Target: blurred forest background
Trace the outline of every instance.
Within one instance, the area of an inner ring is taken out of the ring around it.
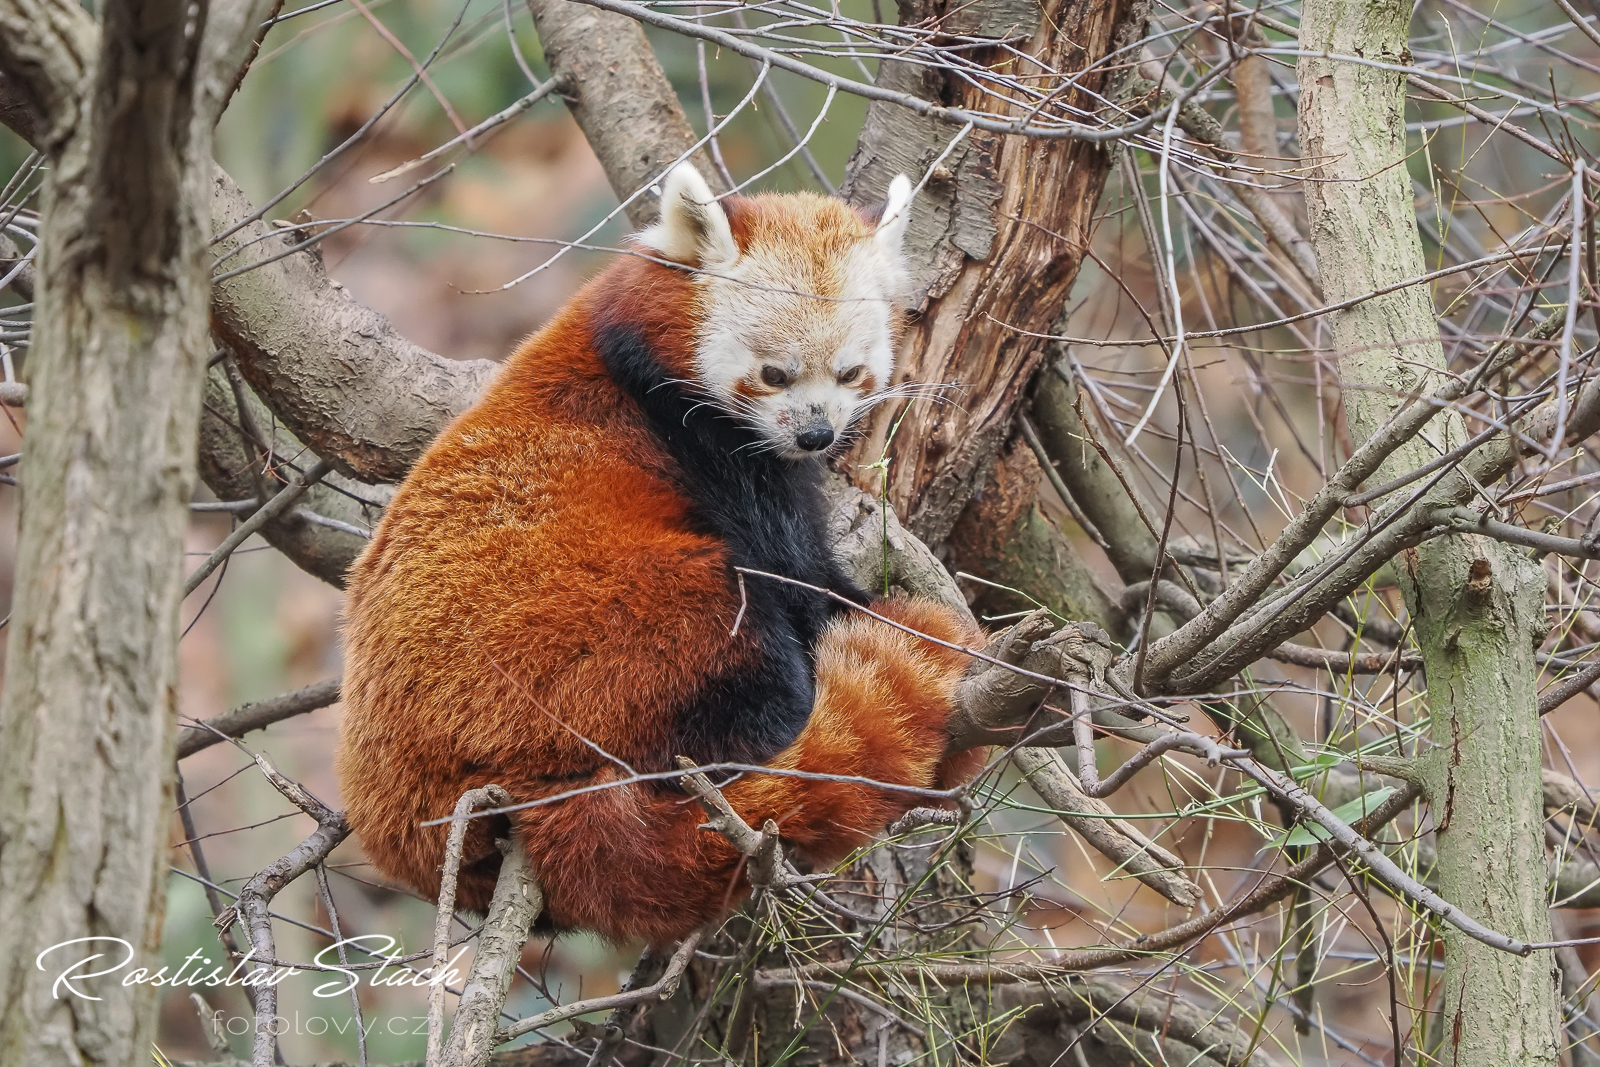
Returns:
[[[554,95],[483,138],[450,175],[377,217],[386,223],[345,228],[321,246],[327,273],[420,345],[455,358],[500,358],[563,303],[627,233],[598,161]],[[282,14],[218,129],[217,160],[261,204],[369,118],[460,12],[457,0],[337,0]],[[1194,342],[1194,374],[1215,439],[1207,478],[1184,477],[1174,533],[1211,537],[1213,515],[1246,543],[1269,537],[1347,448],[1335,383],[1324,374],[1311,329],[1292,326]],[[1370,908],[1330,906],[1317,923],[1318,995],[1302,1035],[1284,1002],[1284,916],[1270,911],[1204,942],[1185,959],[1184,982],[1245,1013],[1286,1060],[1306,1064],[1390,1063],[1392,995],[1424,1014],[1434,953],[1410,912],[1375,894]],[[197,719],[338,674],[341,594],[253,540],[186,602],[182,712]],[[548,77],[526,9],[489,0],[472,0],[457,32],[418,87],[352,150],[271,211],[274,219],[347,219],[385,201],[414,176],[373,182],[527,94],[528,73]],[[1463,96],[1480,77],[1502,112],[1508,93],[1571,105],[1559,120],[1536,108],[1510,112],[1543,139],[1593,147],[1600,95],[1600,48],[1546,0],[1419,0],[1411,36],[1418,65],[1459,78]],[[1063,829],[1025,788],[1004,782],[974,846],[981,891],[1010,895],[1017,946],[1094,944],[1106,931],[1159,928],[1182,914]],[[1430,267],[1481,257],[1562,212],[1571,175],[1547,157],[1419,96],[1408,111],[1412,174]],[[1092,341],[1069,351],[1105,393],[1095,402],[1126,431],[1142,412],[1165,362],[1159,348],[1113,342],[1167,332],[1151,322],[1163,299],[1132,182],[1152,196],[1162,179],[1150,157],[1130,151],[1113,170],[1062,332]],[[1167,177],[1185,192],[1171,206],[1182,317],[1191,330],[1215,330],[1318,306],[1231,222],[1215,177],[1178,167]],[[1175,757],[1109,801],[1182,858],[1222,899],[1250,874],[1279,831],[1259,799],[1238,799],[1219,771]],[[230,888],[302,839],[308,825],[231,746],[217,745],[181,765],[215,882]],[[1412,729],[1418,696],[1399,675],[1341,679],[1281,663],[1252,676],[1304,737],[1326,742]],[[344,929],[389,933],[409,952],[427,944],[432,907],[374,882],[349,844],[329,864]],[[573,936],[530,944],[525,961],[562,1001],[614,991],[637,952]],[[751,62],[652,30],[655,52],[702,133],[701,64],[717,114],[730,112],[752,87]],[[338,705],[280,724],[249,742],[333,807],[340,804],[332,767]],[[310,997],[311,981],[283,985],[284,1051],[292,1063],[355,1057],[346,1005]],[[421,1058],[425,991],[362,985],[372,1062]],[[210,912],[176,824],[166,941],[170,965],[197,948],[217,949]],[[1261,166],[1282,212],[1304,218],[1294,177],[1294,57],[1289,49],[1266,65],[1281,139]],[[1586,695],[1545,718],[1549,765],[1581,779],[1600,780],[1600,718]],[[773,108],[758,98],[720,136],[722,157],[737,180],[760,171],[790,148]],[[823,175],[840,182],[866,107],[858,97],[839,94],[809,144]],[[308,877],[278,897],[280,956],[310,959],[327,941],[296,922],[327,922]],[[1600,619],[1583,609],[1594,583],[1567,564],[1568,603],[1546,648],[1586,649],[1600,639]],[[162,1049],[173,1058],[202,1058],[207,1050],[194,1009],[182,991],[164,995]],[[1116,571],[1047,485],[1042,504],[1110,588]],[[780,71],[770,78],[802,128],[817,114],[825,90]],[[1164,502],[1172,435],[1143,437],[1139,478]],[[0,487],[0,603],[7,597],[16,522],[15,490]],[[819,187],[818,179],[798,156],[755,183],[765,191]],[[227,515],[196,513],[188,549],[201,558],[228,533]],[[236,992],[207,995],[243,1051],[249,1007]],[[1558,937],[1600,937],[1600,909],[1563,909]],[[1522,280],[1465,275],[1475,298],[1521,299]],[[27,146],[0,129],[0,175],[21,174]],[[24,409],[2,409],[0,453],[19,452]],[[1231,128],[1231,87],[1218,82],[1198,99]],[[1587,489],[1542,501],[1561,518],[1593,505]],[[1452,276],[1434,286],[1442,314],[1468,298]],[[542,1006],[538,993],[520,986],[507,1008],[526,1015]],[[1392,618],[1402,616],[1395,593],[1375,586],[1366,595]],[[1154,17],[1179,27],[1199,10],[1159,4]],[[853,0],[840,9],[877,22],[890,12]],[[1378,926],[1402,951],[1393,973],[1376,964],[1388,951]],[[811,57],[819,65],[871,79],[847,59]],[[1600,945],[1580,950],[1589,973],[1600,967]],[[565,241],[587,244],[539,269]],[[993,612],[1016,607],[992,596],[980,603]],[[19,298],[0,291],[0,319]],[[1290,19],[1294,4],[1261,7]],[[1209,819],[1179,819],[1209,805]]]

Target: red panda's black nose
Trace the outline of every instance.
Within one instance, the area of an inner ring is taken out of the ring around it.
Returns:
[[[797,434],[795,440],[797,447],[805,451],[814,452],[824,450],[832,444],[835,436],[831,427],[824,424],[809,427]]]

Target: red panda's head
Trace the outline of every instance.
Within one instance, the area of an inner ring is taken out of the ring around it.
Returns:
[[[914,190],[905,175],[893,179],[882,215],[869,219],[839,200],[808,193],[716,199],[699,173],[687,163],[674,167],[663,183],[660,221],[637,236],[640,244],[666,258],[696,269],[695,383],[721,408],[743,419],[780,455],[791,459],[824,452],[841,439],[853,420],[875,402],[891,384],[907,278],[900,247]]]

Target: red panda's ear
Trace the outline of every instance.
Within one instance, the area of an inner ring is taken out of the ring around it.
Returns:
[[[659,221],[638,234],[637,241],[676,262],[711,270],[727,268],[738,259],[739,251],[733,237],[726,212],[698,171],[688,162],[677,164],[668,174],[662,185]]]
[[[908,177],[902,174],[895,177],[890,183],[886,202],[875,232],[875,239],[881,248],[896,256],[900,253],[902,240],[910,217],[910,206],[915,191]]]

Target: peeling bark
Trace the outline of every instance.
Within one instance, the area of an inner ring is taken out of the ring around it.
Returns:
[[[946,539],[1010,434],[1012,421],[1046,345],[1008,327],[1043,333],[1055,322],[1089,242],[1090,224],[1110,164],[1106,148],[1081,141],[1036,141],[974,132],[953,149],[931,178],[907,241],[921,312],[902,348],[896,381],[954,384],[949,403],[915,403],[889,448],[889,497],[912,532],[934,546]],[[1142,0],[1049,0],[1031,28],[1014,3],[993,14],[991,4],[947,5],[999,33],[1016,26],[1033,36],[1016,46],[1065,74],[1083,70],[1142,35],[1147,7]],[[862,205],[881,200],[894,173],[924,174],[958,131],[890,104],[874,102],[841,193]],[[995,101],[968,83],[885,61],[879,84],[965,106],[994,106]],[[852,454],[854,465],[872,463],[882,455],[897,411],[886,406],[878,411]],[[1093,93],[1112,95],[1115,68],[1103,65],[1061,102],[1094,111]],[[906,5],[902,21],[940,15],[943,5]]]

